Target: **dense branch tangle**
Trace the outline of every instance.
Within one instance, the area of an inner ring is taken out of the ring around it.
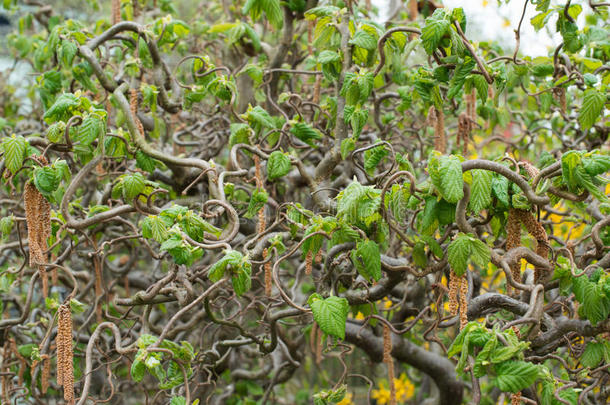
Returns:
[[[167,1],[113,2],[99,21],[63,21],[53,9],[20,10],[22,31],[7,38],[16,61],[30,65],[38,77],[34,92],[24,92],[33,110],[24,119],[6,85],[0,96],[3,188],[0,290],[3,308],[1,381],[3,402],[49,403],[60,398],[81,405],[95,401],[189,404],[196,400],[228,404],[245,397],[266,403],[323,403],[352,402],[455,404],[512,398],[513,403],[604,403],[608,400],[610,311],[610,214],[602,177],[610,168],[606,100],[608,77],[607,4],[550,8],[546,1],[528,5],[541,13],[530,22],[538,27],[554,16],[564,43],[538,60],[518,53],[522,20],[515,23],[517,48],[503,56],[497,44],[471,42],[462,9],[448,10],[431,1],[409,1],[384,27],[371,21],[370,2],[249,0],[245,2],[175,2],[182,15]],[[577,24],[578,13],[588,13],[586,30]]]

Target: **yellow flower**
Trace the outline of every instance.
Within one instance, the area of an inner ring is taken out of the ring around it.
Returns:
[[[391,395],[390,391],[383,386],[383,383],[381,383],[379,389],[373,389],[372,392],[371,397],[376,400],[377,404],[382,405],[388,404],[390,401],[390,395]]]
[[[365,318],[364,314],[363,313],[359,311],[356,315],[355,318],[357,320],[364,320]]]
[[[487,0],[483,0],[482,2],[482,6],[485,7],[487,7],[489,3]]]
[[[383,301],[384,308],[387,309],[391,308],[393,304],[391,300],[386,297],[385,297]]]
[[[353,397],[353,394],[351,393],[346,393],[345,397],[339,402],[338,401],[337,405],[354,405],[354,402],[352,401]]]

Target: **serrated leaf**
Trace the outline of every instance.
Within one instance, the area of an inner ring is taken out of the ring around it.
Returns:
[[[58,53],[59,58],[63,64],[65,68],[71,68],[73,61],[78,49],[76,44],[68,40],[63,40]]]
[[[455,97],[461,90],[465,82],[467,77],[472,71],[476,65],[476,63],[471,57],[466,57],[463,63],[459,64],[456,68],[454,72],[453,76],[449,84],[449,90],[446,97],[450,99]]]
[[[135,173],[133,174],[124,176],[122,179],[122,194],[124,199],[128,201],[133,200],[136,196],[144,191],[145,185],[145,178],[139,173]]]
[[[22,167],[27,147],[27,142],[23,136],[17,136],[13,134],[12,136],[4,138],[1,145],[4,156],[4,161],[7,168],[14,174]]]
[[[59,142],[63,137],[64,136],[65,124],[63,121],[60,121],[48,127],[46,134],[49,141],[55,143]]]
[[[351,251],[351,259],[359,273],[368,280],[372,279],[378,281],[381,277],[381,262],[379,245],[375,242],[371,240],[367,240],[358,243],[356,249]]]
[[[471,194],[469,204],[470,208],[475,214],[479,214],[483,210],[487,208],[492,203],[492,184],[493,176],[492,172],[485,170],[477,169],[471,171],[472,177]]]
[[[137,358],[136,359],[132,364],[130,371],[131,376],[134,382],[141,382],[145,374],[147,369],[145,363],[141,360]]]
[[[377,46],[377,41],[375,37],[368,32],[364,30],[358,30],[349,42],[351,44],[370,51],[375,49]]]
[[[44,119],[48,122],[52,122],[61,120],[65,120],[71,116],[71,110],[76,107],[80,104],[80,99],[73,94],[69,93],[64,93],[58,97],[52,106],[46,111],[44,115]]]
[[[268,199],[268,194],[263,190],[256,189],[252,194],[248,207],[246,214],[244,216],[247,218],[252,218],[256,215],[260,209],[264,207]]]
[[[318,298],[310,299],[309,306],[310,304],[314,319],[322,331],[328,335],[336,337],[341,339],[345,339],[345,329],[349,307],[348,301],[344,298],[333,296],[324,299]]]
[[[275,151],[270,154],[267,164],[268,179],[273,180],[282,177],[289,173],[291,169],[291,165],[289,157],[285,154],[280,151]]]
[[[603,343],[593,342],[589,342],[586,346],[585,350],[582,355],[580,359],[581,363],[586,367],[593,368],[597,366],[601,362],[604,357],[604,354],[606,350],[606,345]]]
[[[105,130],[105,121],[95,114],[91,114],[85,118],[81,124],[78,129],[78,140],[84,145],[89,145],[99,137]]]
[[[495,369],[497,376],[494,381],[495,385],[502,391],[516,393],[532,385],[538,377],[538,367],[531,363],[523,361],[508,361],[496,365]]]
[[[137,167],[149,173],[153,173],[156,167],[156,163],[157,161],[140,150],[135,152],[136,166]]]
[[[49,166],[45,166],[43,167],[37,167],[34,171],[33,178],[34,184],[40,193],[46,196],[48,196],[57,190],[61,180],[62,174],[61,172]]]
[[[441,192],[444,199],[451,203],[456,203],[462,199],[464,195],[463,192],[463,178],[461,164],[460,160],[455,156],[442,156],[440,160],[440,169],[439,167]]]
[[[422,45],[427,53],[427,54],[431,55],[440,44],[441,40],[449,28],[450,26],[450,22],[446,17],[446,10],[439,8],[437,8],[432,15],[425,20],[425,25],[422,29],[421,39],[422,41]]]
[[[587,89],[584,94],[582,104],[579,113],[578,119],[581,127],[584,130],[590,129],[599,117],[603,109],[607,97],[601,92],[594,89]]]
[[[452,241],[448,248],[448,260],[451,266],[451,267],[458,277],[464,274],[467,270],[468,261],[471,253],[471,245],[468,235],[461,234],[453,241]]]
[[[295,123],[292,127],[290,131],[293,135],[302,141],[313,147],[316,147],[315,141],[321,140],[323,138],[321,133],[316,129],[305,123]]]

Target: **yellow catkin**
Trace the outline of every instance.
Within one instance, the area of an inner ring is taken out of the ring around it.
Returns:
[[[459,278],[460,282],[459,305],[460,329],[461,330],[464,328],[468,322],[467,314],[468,308],[468,281],[466,275],[463,275]]]
[[[548,256],[550,249],[547,233],[542,225],[534,216],[530,211],[522,210],[518,210],[521,222],[523,223],[528,232],[537,242],[536,253],[544,259],[548,259]],[[537,283],[546,281],[547,276],[549,276],[548,272],[543,268],[536,266],[534,269],[534,282]]]
[[[396,396],[396,389],[394,381],[395,377],[394,374],[394,370],[393,359],[391,354],[392,350],[391,330],[388,325],[384,323],[383,328],[383,361],[386,365],[388,370],[388,377],[390,392],[389,404],[394,405],[397,403]]]
[[[64,390],[64,399],[68,405],[74,404],[74,381],[73,360],[72,337],[72,320],[69,305],[63,303],[58,310],[58,327],[56,339],[57,353],[57,380],[58,384],[63,386]]]
[[[320,249],[317,253],[315,257],[315,263],[320,264],[322,262],[323,254],[322,249]]]
[[[111,7],[111,15],[112,25],[116,24],[121,21],[121,3],[120,5],[121,0],[112,0]]]
[[[313,255],[311,251],[309,251],[306,256],[306,263],[305,272],[307,275],[311,275],[313,267]]]
[[[520,405],[522,401],[521,400],[521,392],[517,392],[519,393],[512,394],[511,397],[511,405]]]
[[[453,270],[451,269],[449,279],[449,309],[452,316],[458,315],[458,295],[460,287],[459,279]]]
[[[521,245],[521,229],[519,215],[516,209],[510,209],[508,214],[507,225],[507,230],[506,249],[507,251]],[[519,262],[511,264],[510,268],[512,277],[514,281],[521,282],[520,264]],[[507,292],[511,292],[512,290],[511,286],[507,282]]]
[[[272,294],[272,268],[271,261],[267,261],[264,265],[264,276],[265,288],[265,292],[267,296],[271,296]],[[268,256],[268,250],[266,247],[263,251],[263,260],[266,260]]]

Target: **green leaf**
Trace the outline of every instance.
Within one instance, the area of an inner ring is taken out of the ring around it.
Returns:
[[[212,265],[208,271],[208,278],[213,282],[219,281],[223,277],[227,267],[229,263],[229,259],[225,256],[217,262]]]
[[[351,251],[351,259],[359,273],[368,280],[372,279],[378,281],[381,277],[381,262],[379,245],[375,242],[371,240],[367,240],[358,243],[356,249]]]
[[[454,72],[453,76],[449,84],[449,90],[447,93],[447,98],[452,99],[461,91],[463,87],[467,77],[472,71],[476,65],[475,60],[469,57],[466,57],[463,63],[459,64],[456,68]]]
[[[124,176],[122,179],[122,194],[124,199],[128,201],[133,200],[136,196],[144,191],[145,185],[145,178],[139,173],[135,173],[133,174]]]
[[[329,64],[334,62],[338,62],[341,60],[341,56],[336,51],[328,50],[323,50],[318,56],[318,62],[322,64]]]
[[[305,123],[295,123],[292,127],[290,131],[293,135],[302,141],[313,147],[316,147],[315,141],[321,140],[323,138],[321,133],[316,129]]]
[[[522,361],[508,361],[495,365],[495,371],[497,375],[494,381],[495,385],[502,391],[516,393],[532,385],[538,377],[538,366],[528,362]]]
[[[586,347],[580,359],[581,363],[586,367],[593,368],[597,366],[601,362],[604,357],[604,354],[606,350],[606,345],[603,343],[589,342]]]
[[[440,190],[444,199],[451,203],[456,203],[462,199],[464,195],[463,192],[463,179],[461,163],[458,157],[453,155],[451,156],[442,156],[440,160],[440,167],[439,171],[441,176],[440,183]]]
[[[61,120],[65,121],[71,116],[72,110],[80,104],[79,98],[73,94],[69,93],[64,93],[58,97],[52,106],[48,109],[44,115],[44,118],[48,123]]]
[[[493,176],[492,172],[485,170],[477,169],[471,171],[472,177],[471,194],[469,204],[470,209],[476,214],[478,214],[492,203],[492,184]]]
[[[280,0],[262,0],[262,7],[270,23],[277,29],[281,29],[283,25],[283,16],[280,4]]]
[[[152,238],[158,242],[161,243],[168,238],[168,230],[167,225],[163,219],[159,216],[155,215],[150,215],[146,218],[145,218],[142,224],[143,232],[143,236],[147,238]]]
[[[157,165],[157,161],[140,150],[135,152],[136,166],[137,167],[149,173],[153,173]]]
[[[5,166],[14,174],[22,167],[27,148],[27,142],[23,136],[17,136],[13,134],[9,137],[4,138],[1,145],[4,156]]]
[[[136,356],[136,359],[132,364],[130,371],[131,376],[134,382],[141,382],[146,372],[146,367],[145,363]]]
[[[171,398],[170,405],[187,405],[186,402],[186,398],[182,396],[175,396]]]
[[[43,167],[37,167],[34,171],[33,178],[34,184],[41,194],[48,196],[57,190],[61,180],[62,174],[60,171],[48,166]]]
[[[89,145],[105,132],[105,124],[104,120],[100,118],[97,114],[89,114],[83,121],[79,127],[78,132],[78,140],[84,145]]]
[[[471,249],[471,260],[483,269],[487,269],[491,256],[491,250],[489,246],[479,239],[474,237],[470,237]]]
[[[240,296],[251,289],[251,267],[244,266],[236,271],[232,276],[232,282],[233,288],[237,296]]]
[[[59,142],[63,137],[64,136],[65,126],[66,126],[64,122],[60,121],[50,126],[49,127],[46,134],[49,141],[55,143]]]
[[[8,215],[3,217],[0,220],[0,231],[2,235],[3,238],[5,238],[11,233],[13,226],[14,220],[13,215]]]
[[[461,234],[453,241],[452,241],[448,248],[448,260],[453,270],[457,276],[461,276],[467,271],[469,258],[471,253],[471,246],[470,239],[466,234]]]
[[[592,127],[599,117],[603,109],[606,99],[605,94],[596,90],[591,88],[586,90],[584,93],[582,105],[579,112],[578,120],[583,130],[587,130]]]
[[[349,42],[351,44],[370,51],[374,50],[377,46],[377,41],[375,37],[368,32],[364,30],[358,30]]]
[[[58,56],[61,61],[66,68],[71,68],[73,61],[78,49],[76,44],[68,40],[64,40],[58,52]]]
[[[425,25],[422,29],[421,39],[422,41],[422,45],[427,53],[431,55],[440,44],[441,40],[446,33],[450,26],[450,22],[446,17],[446,11],[441,8],[437,8],[432,15],[425,20]]]
[[[385,144],[381,145],[371,149],[366,150],[364,154],[364,167],[367,172],[371,173],[382,160],[386,156],[390,153],[386,148]]]
[[[289,157],[285,154],[280,151],[275,151],[270,154],[267,165],[268,179],[273,180],[282,177],[289,173],[291,169],[291,165]]]
[[[314,319],[322,331],[328,335],[336,337],[341,339],[345,339],[345,330],[347,315],[349,311],[349,305],[347,299],[334,296],[323,299],[317,294],[313,294],[308,301],[312,311]]]
[[[252,194],[248,207],[246,214],[244,216],[247,218],[252,218],[256,215],[260,209],[264,207],[268,199],[268,194],[263,190],[256,189]]]

